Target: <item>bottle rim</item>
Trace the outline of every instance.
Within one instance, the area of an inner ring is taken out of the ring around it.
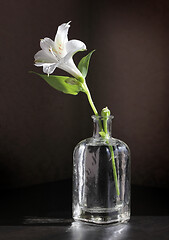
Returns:
[[[97,115],[92,115],[91,118],[96,121],[97,120],[110,120],[114,119],[114,116],[112,115],[105,117],[104,117],[100,115],[96,116]]]

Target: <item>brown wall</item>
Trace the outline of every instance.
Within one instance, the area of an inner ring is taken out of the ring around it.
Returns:
[[[57,26],[72,19],[69,37],[81,40],[85,42],[89,51],[96,49],[91,62],[87,81],[99,111],[107,105],[111,110],[115,118],[113,127],[114,131],[114,136],[123,140],[130,146],[132,155],[132,183],[137,184],[159,186],[169,186],[169,168],[168,157],[169,153],[168,104],[169,70],[169,2],[165,0],[159,1],[87,1],[83,2],[78,0],[64,1],[50,0],[46,1],[34,0],[8,0],[1,1],[0,14],[0,66],[1,70],[0,85],[0,187],[10,187],[28,185],[71,177],[72,165],[72,151],[77,142],[91,135],[92,128],[91,111],[86,98],[82,93],[77,96],[65,95],[53,89],[36,76],[27,73],[30,69],[41,73],[43,69],[38,69],[33,66],[33,56],[39,49],[39,39],[47,36],[54,39]],[[75,58],[76,63],[85,54],[79,52]],[[55,74],[67,74],[56,69]]]

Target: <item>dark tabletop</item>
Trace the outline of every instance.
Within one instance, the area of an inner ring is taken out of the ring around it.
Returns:
[[[132,216],[130,222],[126,224],[115,225],[108,225],[100,226],[81,223],[73,222],[71,215],[71,193],[72,189],[71,180],[59,181],[61,182],[49,183],[17,189],[1,189],[0,208],[0,240],[17,240],[21,239],[25,240],[29,239],[34,240],[38,239],[49,240],[53,239],[58,240],[62,239],[75,240],[95,240],[106,239],[104,240],[118,239],[133,240],[145,239],[162,240],[164,239],[169,240],[169,209],[168,205],[169,201],[168,194],[168,189],[162,189],[136,186],[132,186]]]
[[[88,239],[93,240],[122,240],[126,239],[133,240],[151,240],[149,239],[158,240],[169,240],[169,217],[165,216],[162,217],[158,216],[157,217],[153,216],[149,217],[150,216],[133,216],[128,224],[122,224],[114,226],[110,225],[102,226],[90,225],[81,223],[73,222],[69,219],[55,219],[55,225],[51,225],[21,226],[0,226],[0,240],[13,240],[17,239],[32,240],[42,240],[40,239],[47,240],[84,240]]]

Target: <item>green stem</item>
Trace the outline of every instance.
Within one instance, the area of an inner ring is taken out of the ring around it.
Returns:
[[[108,140],[107,143],[108,143],[111,154],[112,162],[113,171],[115,186],[117,194],[118,197],[120,195],[119,188],[118,184],[117,175],[116,169],[114,156],[113,147],[110,145],[109,144]]]
[[[113,173],[115,185],[116,190],[117,194],[118,197],[120,195],[119,190],[117,176],[115,161],[114,156],[113,148],[110,144],[109,146],[109,142],[107,139],[106,143],[108,144],[111,155],[112,163]],[[105,133],[108,134],[107,127],[107,119],[106,117],[103,121],[104,129]]]
[[[107,130],[107,118],[103,120],[104,133],[105,131],[106,135],[108,133]]]
[[[107,140],[106,142],[108,145],[111,153],[112,163],[113,172],[115,185],[116,191],[117,192],[117,196],[119,196],[120,195],[119,190],[117,178],[116,168],[115,164],[113,148],[110,144],[109,146],[109,141]],[[86,83],[84,79],[83,85],[82,83],[82,86],[88,98],[89,103],[93,111],[96,116],[99,116],[98,112],[95,106],[91,96],[90,92]],[[103,121],[104,129],[104,130],[107,135],[107,119]],[[99,122],[100,130],[103,131],[102,125],[100,119]]]
[[[96,116],[98,116],[99,115],[97,110],[92,99],[90,92],[87,85],[85,81],[84,82],[82,85],[86,94],[88,98],[88,100],[93,111]]]

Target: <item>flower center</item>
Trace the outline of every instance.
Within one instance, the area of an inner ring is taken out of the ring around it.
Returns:
[[[54,47],[53,48],[51,47],[50,46],[49,51],[57,60],[58,62],[60,59],[60,58],[57,51],[56,51]]]

